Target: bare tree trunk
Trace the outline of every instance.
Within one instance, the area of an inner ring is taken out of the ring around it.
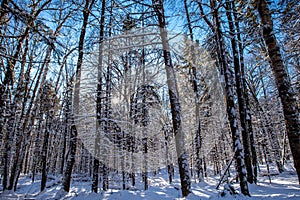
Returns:
[[[68,72],[66,70],[66,91],[64,99],[65,103],[64,110],[64,122],[63,120],[64,126],[64,130],[62,130],[63,139],[62,144],[61,160],[60,173],[61,174],[63,175],[65,166],[66,155],[67,143],[67,139],[70,135],[71,130],[70,129],[70,121],[71,111],[72,113],[71,107],[73,96],[73,79],[69,80],[68,76]]]
[[[201,153],[202,141],[201,127],[200,116],[200,102],[198,85],[197,80],[197,72],[195,64],[196,57],[195,55],[193,39],[193,33],[191,23],[190,16],[187,3],[187,0],[184,0],[184,4],[188,26],[190,38],[192,42],[191,51],[191,61],[189,61],[192,69],[192,76],[191,74],[193,87],[195,103],[195,120],[196,130],[195,139],[196,161],[197,177],[199,181],[199,182],[203,181],[203,176],[202,157]]]
[[[45,132],[44,136],[42,149],[41,156],[42,170],[41,187],[40,191],[42,191],[46,188],[47,174],[47,162],[48,146],[49,140],[50,130],[49,130],[51,125],[50,120],[52,119],[48,119],[51,117],[49,116],[47,116],[46,121]]]
[[[257,8],[260,16],[263,29],[263,37],[267,47],[269,58],[270,56],[270,65],[274,75],[276,84],[282,104],[286,127],[288,138],[294,161],[294,165],[296,169],[298,177],[299,183],[300,184],[300,131],[299,109],[296,100],[296,95],[291,85],[291,81],[289,79],[288,73],[285,68],[283,62],[280,52],[280,49],[275,37],[273,27],[273,22],[271,18],[271,14],[268,7],[266,0],[257,0]]]
[[[98,193],[99,171],[99,151],[100,145],[99,147],[100,141],[101,129],[102,129],[101,125],[102,109],[102,83],[103,53],[103,45],[104,33],[105,13],[105,9],[106,1],[102,0],[101,15],[100,24],[99,43],[99,47],[98,68],[98,75],[97,73],[98,78],[97,89],[96,110],[96,116],[97,120],[96,129],[95,150],[95,156],[93,166],[93,175],[92,192]]]
[[[70,188],[71,178],[72,171],[75,160],[75,157],[77,145],[77,131],[74,119],[73,118],[71,124],[72,122],[70,133],[70,140],[68,158],[67,157],[66,167],[64,172],[63,183],[63,189],[67,192],[69,192]]]
[[[152,0],[153,7],[158,19],[163,48],[163,52],[167,77],[167,83],[168,85],[172,117],[173,129],[175,136],[176,151],[177,153],[179,171],[180,175],[182,194],[183,197],[188,196],[189,193],[191,193],[191,186],[189,166],[187,158],[187,155],[184,144],[184,134],[182,128],[181,114],[181,110],[177,85],[175,73],[172,62],[168,41],[166,29],[166,23],[164,14],[163,1],[161,0]]]
[[[218,55],[221,74],[224,75],[225,83],[226,98],[227,110],[228,119],[233,141],[233,149],[235,156],[237,167],[238,174],[240,181],[241,192],[246,196],[250,196],[247,181],[247,176],[245,164],[244,159],[244,155],[243,148],[241,144],[240,135],[238,128],[238,124],[236,111],[234,103],[234,88],[233,77],[230,69],[226,60],[223,39],[222,37],[221,26],[217,6],[215,0],[211,0],[211,6],[213,10],[213,16],[215,24],[215,28],[213,30],[216,35],[216,42],[218,46],[218,50],[217,51]]]
[[[9,172],[10,160],[12,143],[13,134],[12,136],[13,130],[12,132],[14,118],[12,118],[14,114],[15,113],[10,113],[10,115],[9,120],[5,123],[7,123],[7,128],[5,131],[4,136],[2,141],[4,145],[2,146],[5,148],[1,149],[3,153],[1,162],[2,161],[4,163],[0,163],[3,165],[2,171],[2,175],[3,179],[2,182],[3,190],[6,190],[8,186],[8,180]],[[5,114],[7,115],[9,112]],[[6,107],[5,109],[7,109]]]
[[[245,76],[244,57],[244,50],[239,23],[238,15],[236,10],[236,6],[234,2],[232,0],[233,14],[235,21],[235,26],[237,30],[237,37],[239,53],[240,58],[241,74],[241,79],[244,89],[245,104],[246,126],[249,133],[250,145],[251,145],[252,161],[254,179],[253,180],[256,184],[257,180],[258,172],[257,173],[258,167],[257,154],[256,149],[253,129],[252,124],[252,119],[250,111],[250,103]]]
[[[271,122],[271,117],[268,113],[268,112],[264,110],[258,99],[254,90],[254,88],[251,88],[250,93],[251,91],[254,100],[256,104],[258,112],[262,120],[261,121],[262,126],[264,131],[266,128],[265,134],[266,132],[266,137],[268,137],[274,154],[275,160],[277,167],[279,173],[282,173],[284,169],[283,168],[281,152],[280,147],[279,140],[275,132]]]
[[[45,190],[47,179],[48,171],[48,167],[47,163],[49,162],[49,158],[48,154],[49,150],[49,143],[51,144],[50,130],[55,127],[52,127],[52,126],[54,118],[54,114],[56,106],[56,97],[55,90],[51,87],[52,85],[48,83],[44,88],[42,100],[44,103],[43,110],[44,108],[46,116],[45,129],[42,150],[41,154],[42,170],[41,191]],[[51,156],[55,159],[55,154]]]
[[[165,146],[166,150],[165,155],[166,162],[169,180],[170,185],[171,184],[173,179],[174,174],[173,165],[170,158],[171,156],[169,154],[169,148],[170,134],[172,134],[172,133],[168,124],[164,124],[166,125],[163,125],[163,131],[165,138]]]
[[[11,140],[14,136],[15,131],[14,124],[16,120],[16,102],[9,106],[8,101],[9,97],[10,89],[13,85],[14,75],[14,69],[16,64],[23,45],[24,40],[28,41],[27,39],[29,34],[30,28],[33,22],[32,20],[29,21],[22,36],[18,41],[18,44],[15,52],[13,57],[8,61],[6,68],[6,72],[4,76],[4,80],[2,84],[0,84],[0,109],[2,117],[4,118],[4,114],[6,111],[9,115],[7,122],[8,129],[6,130],[6,134],[4,134],[4,143],[5,141],[3,160],[3,189],[12,189],[7,184],[8,179],[9,161],[9,153],[11,149],[11,143],[10,145]],[[0,6],[4,9],[1,13],[1,21],[5,14],[8,2],[4,0]],[[0,128],[1,133],[2,131],[4,123]],[[28,46],[25,47],[25,53],[28,49]],[[3,17],[2,15],[3,12]]]
[[[143,133],[143,137],[142,141],[143,145],[143,161],[144,167],[143,172],[144,190],[148,190],[148,150],[148,145],[147,128],[147,124],[148,126],[146,115],[146,108],[147,110],[146,101],[146,94],[143,94],[142,101],[142,112],[143,120],[142,118]],[[142,84],[144,87],[145,83],[145,51],[144,48],[141,56],[142,72]]]
[[[77,129],[75,123],[75,118],[79,113],[79,108],[80,88],[81,70],[82,66],[84,51],[84,43],[88,21],[89,15],[95,1],[93,0],[86,0],[83,12],[83,22],[79,39],[78,52],[79,52],[78,56],[76,72],[75,88],[74,93],[74,104],[73,102],[74,107],[71,125],[70,142],[70,147],[66,165],[66,169],[64,174],[63,183],[63,189],[67,192],[69,192],[70,188],[72,169],[73,171],[73,166],[75,162],[75,157],[77,145],[77,134],[78,136]]]
[[[35,116],[34,116],[37,112],[39,108],[38,104],[35,103],[39,101],[45,82],[49,67],[50,59],[53,48],[49,45],[48,47],[44,61],[44,63],[38,75],[37,82],[34,89],[33,94],[34,94],[28,108],[26,115],[23,108],[19,122],[16,126],[16,128],[14,131],[16,134],[16,150],[15,154],[13,158],[13,163],[11,168],[9,185],[8,189],[10,190],[15,189],[18,181],[19,174],[20,174],[24,156],[26,147],[29,139],[31,130],[32,129],[28,128],[34,124]],[[24,120],[23,124],[21,119],[25,119]],[[41,78],[41,83],[40,81]]]
[[[241,64],[239,58],[239,54],[236,36],[236,31],[240,32],[238,31],[240,30],[235,30],[234,23],[232,15],[233,9],[233,7],[229,1],[226,1],[226,9],[227,9],[226,13],[228,20],[231,42],[233,59],[234,63],[234,67],[236,87],[239,108],[240,120],[242,131],[241,129],[245,158],[245,164],[247,171],[247,180],[249,183],[253,183],[255,178],[254,177],[253,167],[252,160],[252,156],[250,140],[250,131],[246,121],[247,117],[246,109],[245,88],[242,79]]]
[[[144,163],[143,169],[142,176],[144,184],[144,190],[148,190],[148,165],[147,167],[148,163],[147,164],[148,160],[148,155],[147,157],[148,151],[148,140],[147,142],[148,138],[146,136],[146,129],[144,125],[143,130],[143,134],[144,138],[142,139],[143,149],[143,165]]]

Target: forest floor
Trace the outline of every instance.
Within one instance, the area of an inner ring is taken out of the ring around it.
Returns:
[[[0,199],[7,200],[15,199],[26,200],[30,200],[37,199],[41,200],[50,199],[94,200],[104,199],[107,200],[115,199],[113,200],[137,200],[141,199],[154,200],[160,200],[181,199],[180,182],[179,177],[175,176],[173,183],[169,184],[167,174],[163,169],[155,176],[149,177],[149,189],[146,191],[143,190],[143,184],[139,178],[137,181],[136,187],[125,190],[120,190],[121,184],[122,181],[118,180],[119,177],[110,180],[110,187],[114,188],[104,192],[102,191],[97,194],[90,192],[91,188],[91,181],[88,176],[78,175],[74,175],[70,192],[68,193],[62,193],[60,189],[61,187],[61,178],[52,176],[48,176],[47,189],[39,193],[40,185],[39,175],[34,183],[31,182],[31,178],[28,176],[21,176],[19,182],[16,192],[2,191],[0,193]],[[248,186],[252,197],[246,197],[240,194],[234,195],[229,195],[228,193],[224,196],[220,195],[224,189],[224,185],[221,185],[219,190],[216,190],[220,177],[205,178],[204,182],[199,183],[192,179],[192,193],[185,199],[190,200],[201,200],[208,199],[215,200],[219,199],[254,200],[262,199],[265,200],[300,200],[300,188],[295,170],[291,167],[286,168],[285,172],[281,174],[276,174],[274,169],[271,178],[271,184],[264,168],[262,165],[259,175],[257,185],[253,184]],[[239,185],[233,182],[233,186],[239,191]]]

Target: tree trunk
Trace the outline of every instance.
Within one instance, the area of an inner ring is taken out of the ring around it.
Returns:
[[[38,111],[39,107],[37,103],[41,97],[42,90],[46,81],[46,77],[48,72],[50,60],[53,48],[49,45],[48,47],[44,61],[44,63],[38,75],[37,81],[33,92],[33,96],[26,114],[22,111],[20,119],[24,119],[23,124],[21,120],[19,120],[14,131],[16,134],[16,150],[15,154],[13,158],[13,163],[11,168],[9,184],[8,188],[9,190],[16,189],[16,187],[21,169],[25,152],[26,146],[28,142],[30,135],[32,129],[28,128],[34,124],[35,116],[34,116]]]
[[[246,126],[249,133],[250,145],[251,145],[252,161],[254,179],[253,180],[256,184],[257,180],[258,172],[257,173],[258,167],[257,154],[256,149],[253,129],[252,124],[252,119],[250,111],[250,103],[249,98],[246,81],[245,75],[244,56],[244,50],[243,43],[241,35],[240,27],[239,26],[238,13],[236,10],[236,6],[234,2],[232,0],[233,14],[235,21],[235,26],[237,30],[237,37],[239,53],[240,58],[241,74],[241,78],[244,89],[245,105],[245,111],[246,117],[245,122],[246,120]]]
[[[197,177],[199,181],[199,182],[203,181],[203,175],[202,158],[201,154],[202,138],[201,131],[200,112],[200,102],[198,85],[197,78],[197,72],[195,64],[196,57],[195,55],[193,39],[193,33],[191,24],[190,15],[188,9],[187,0],[184,0],[184,5],[186,14],[187,22],[190,38],[192,42],[191,47],[191,61],[188,62],[191,66],[192,70],[192,75],[191,73],[193,88],[195,98],[195,118],[196,132],[195,137],[196,163],[196,167]]]
[[[50,84],[47,84],[44,88],[44,90],[42,100],[44,103],[43,109],[45,110],[46,118],[45,127],[45,131],[41,155],[42,169],[41,189],[41,193],[46,187],[48,168],[47,164],[49,157],[48,159],[48,154],[49,144],[51,140],[50,134],[50,130],[53,128],[52,126],[54,114],[54,110],[56,106],[55,96],[52,97],[52,91],[56,92],[50,89],[52,89]]]
[[[67,80],[66,87],[66,93],[64,99],[65,103],[64,110],[64,125],[63,136],[61,158],[60,174],[62,174],[63,176],[65,165],[66,156],[67,146],[67,139],[70,135],[71,130],[70,129],[70,122],[71,110],[73,94],[73,79],[69,80],[67,72],[66,73],[66,82]]]
[[[74,93],[74,109],[72,119],[72,121],[70,139],[70,147],[66,165],[66,168],[63,180],[63,189],[67,192],[69,192],[72,172],[74,163],[75,163],[75,157],[77,145],[77,134],[78,136],[77,129],[75,123],[75,118],[79,113],[79,107],[80,89],[81,71],[83,59],[84,51],[84,43],[88,21],[89,15],[94,3],[94,0],[86,0],[83,12],[83,22],[79,39],[78,52],[78,56],[76,72],[75,88]]]
[[[63,189],[67,192],[69,192],[70,189],[71,177],[73,166],[75,161],[75,157],[77,145],[77,135],[78,135],[74,119],[73,117],[71,124],[72,122],[70,134],[70,138],[69,151],[66,164],[66,168],[64,173],[63,182]]]
[[[47,159],[48,147],[49,139],[51,122],[50,124],[49,120],[50,122],[49,116],[47,116],[46,123],[45,132],[43,142],[42,150],[41,154],[42,154],[41,158],[42,168],[41,188],[40,190],[41,192],[46,188],[47,174]]]
[[[99,151],[100,145],[99,147],[100,141],[101,129],[102,105],[102,83],[103,53],[103,45],[104,33],[105,13],[105,5],[106,1],[102,0],[101,15],[100,24],[99,43],[99,47],[98,68],[98,75],[97,73],[98,78],[97,89],[96,110],[96,116],[97,120],[96,129],[95,150],[94,160],[93,167],[93,173],[92,192],[98,193],[99,171]]]
[[[233,150],[235,154],[235,157],[237,165],[237,170],[240,181],[241,192],[245,195],[250,196],[248,188],[247,179],[246,169],[244,159],[244,155],[243,148],[241,144],[240,135],[238,128],[238,124],[234,102],[234,90],[233,77],[230,69],[226,60],[223,40],[222,36],[221,27],[218,11],[215,0],[211,0],[211,6],[213,10],[213,16],[215,24],[214,32],[216,35],[216,42],[218,46],[217,54],[218,54],[220,69],[221,73],[224,77],[225,81],[225,87],[226,95],[225,93],[227,108],[227,113],[229,122],[230,130],[232,135],[233,143]]]
[[[245,163],[247,171],[247,180],[250,184],[254,182],[254,175],[252,163],[252,156],[250,140],[250,131],[246,121],[247,116],[246,109],[245,88],[243,83],[242,80],[241,64],[239,58],[239,54],[236,35],[235,34],[236,31],[239,32],[239,30],[235,30],[234,23],[232,15],[233,9],[229,1],[226,1],[226,13],[228,20],[231,41],[232,53],[234,64],[235,79],[236,85],[236,89],[238,100],[240,118],[242,138],[244,150],[245,158]]]
[[[259,114],[261,119],[261,123],[263,127],[263,129],[266,134],[265,136],[268,137],[274,154],[275,160],[277,167],[279,173],[282,173],[284,170],[282,162],[281,163],[282,159],[280,147],[279,140],[275,132],[271,122],[271,116],[269,116],[268,112],[264,110],[257,97],[255,93],[256,93],[252,88],[251,92],[254,100],[256,104],[257,108]]]
[[[171,156],[169,154],[169,139],[170,141],[169,137],[171,133],[170,127],[166,124],[163,126],[163,130],[165,138],[165,146],[166,150],[165,154],[166,164],[169,177],[169,182],[171,185],[173,178],[174,174],[174,170],[173,165],[170,158]]]
[[[179,169],[181,183],[182,195],[184,197],[188,196],[189,193],[191,193],[191,186],[189,166],[187,158],[187,155],[184,144],[184,134],[182,129],[181,112],[177,85],[175,73],[172,63],[171,55],[167,37],[165,17],[164,14],[163,1],[159,0],[152,0],[153,7],[158,19],[163,48],[163,54],[165,63],[165,67],[167,76],[167,83],[168,85],[172,117],[173,129],[175,137],[175,142],[178,161],[178,165]]]
[[[263,29],[263,37],[267,47],[268,53],[270,60],[270,64],[275,80],[276,84],[282,104],[286,127],[288,138],[294,161],[294,165],[296,169],[298,177],[299,183],[300,184],[300,131],[299,109],[296,100],[296,95],[291,85],[291,81],[289,80],[288,73],[285,68],[280,52],[280,49],[275,37],[273,29],[273,23],[271,18],[271,14],[268,7],[266,0],[257,0],[257,8],[260,16]]]

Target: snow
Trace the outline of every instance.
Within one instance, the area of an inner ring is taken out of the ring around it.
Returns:
[[[272,183],[270,184],[267,176],[262,176],[258,177],[258,185],[250,184],[249,187],[251,197],[246,197],[239,194],[233,196],[226,192],[224,197],[220,195],[224,185],[218,190],[215,189],[218,182],[218,177],[205,178],[205,182],[198,183],[194,178],[192,181],[192,192],[187,198],[181,198],[180,181],[177,173],[173,183],[169,184],[167,171],[163,170],[155,176],[149,176],[149,190],[144,191],[142,181],[138,178],[136,187],[132,187],[128,190],[110,189],[107,191],[101,191],[97,194],[95,193],[91,193],[91,182],[84,178],[77,178],[81,175],[76,175],[76,177],[72,183],[70,192],[66,193],[61,190],[60,178],[51,176],[51,177],[44,192],[39,192],[40,186],[40,179],[39,175],[36,182],[32,183],[29,176],[21,176],[19,185],[16,192],[8,191],[0,192],[0,199],[35,199],[39,200],[54,199],[90,200],[103,199],[108,200],[112,199],[117,200],[121,200],[125,199],[136,200],[143,199],[154,200],[158,199],[163,200],[176,199],[197,200],[201,199],[202,200],[208,199],[213,200],[221,199],[252,200],[283,200],[300,200],[300,188],[295,171],[292,168],[281,174],[276,176],[272,176]],[[238,191],[239,187],[238,182],[231,185],[232,187]],[[261,166],[261,175],[265,171],[265,167]]]

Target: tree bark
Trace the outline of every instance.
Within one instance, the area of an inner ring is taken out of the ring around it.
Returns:
[[[225,54],[224,46],[225,46],[223,42],[221,26],[217,6],[215,0],[211,0],[211,6],[213,10],[213,18],[215,23],[215,27],[213,30],[216,35],[216,42],[218,46],[217,54],[218,54],[220,70],[222,75],[224,76],[225,82],[225,89],[226,95],[225,93],[227,108],[227,113],[229,122],[230,130],[232,135],[233,145],[233,149],[235,156],[237,166],[237,170],[240,181],[241,193],[247,196],[250,196],[246,176],[247,176],[245,167],[243,147],[242,148],[240,137],[240,133],[238,129],[238,125],[235,106],[234,103],[234,87],[232,74],[227,62]]]
[[[48,47],[44,61],[44,63],[38,75],[37,81],[33,92],[33,96],[25,115],[23,108],[20,118],[25,120],[23,121],[19,120],[19,122],[14,130],[17,139],[15,144],[16,148],[15,154],[13,158],[13,163],[11,168],[9,184],[8,189],[10,190],[15,189],[18,181],[19,174],[20,174],[26,147],[27,146],[30,135],[32,129],[28,128],[34,124],[35,117],[34,115],[38,112],[39,108],[37,103],[41,97],[42,90],[46,81],[46,77],[49,69],[50,58],[52,53],[53,48],[49,45]]]
[[[267,4],[266,0],[257,0],[257,9],[259,13],[263,30],[263,37],[266,44],[268,53],[270,60],[270,64],[275,80],[276,84],[282,104],[286,127],[288,137],[290,146],[294,161],[294,165],[296,169],[298,177],[299,183],[300,184],[300,131],[299,109],[296,100],[296,95],[291,85],[291,81],[289,79],[288,73],[284,66],[280,51],[279,45],[277,43],[273,28],[273,22],[271,18],[271,14]]]
[[[84,49],[84,43],[88,21],[89,15],[95,1],[96,0],[86,0],[83,12],[83,22],[79,39],[78,52],[78,56],[76,72],[75,88],[74,93],[74,109],[72,119],[72,121],[70,139],[70,151],[68,155],[66,166],[66,168],[63,180],[63,189],[67,192],[69,192],[70,188],[71,176],[73,168],[73,166],[75,162],[75,157],[77,145],[77,134],[78,136],[77,129],[75,123],[75,118],[79,113],[79,106],[80,90],[81,70],[83,61]]]
[[[242,79],[241,64],[239,58],[239,54],[236,35],[236,31],[240,32],[238,31],[240,30],[235,30],[233,18],[232,16],[233,8],[230,2],[226,0],[226,13],[228,20],[229,27],[230,33],[230,39],[231,43],[233,60],[235,76],[236,87],[236,91],[237,93],[239,110],[241,127],[242,138],[244,150],[245,158],[245,164],[247,171],[247,180],[250,184],[254,182],[254,176],[252,160],[252,156],[250,140],[250,131],[246,121],[248,116],[246,112],[246,108],[245,89]]]
[[[191,66],[192,71],[191,78],[192,76],[192,81],[193,89],[195,97],[194,96],[195,104],[195,121],[196,129],[195,140],[196,168],[197,175],[199,182],[202,182],[204,177],[203,176],[202,157],[201,153],[202,141],[201,127],[200,116],[200,104],[199,91],[197,79],[197,72],[195,64],[196,57],[194,49],[193,29],[192,29],[190,16],[187,3],[187,0],[184,0],[184,5],[186,14],[187,22],[191,43],[192,41],[190,52],[191,50],[191,61],[188,62]]]
[[[102,107],[102,82],[103,54],[103,45],[104,33],[105,13],[105,9],[106,1],[102,0],[101,15],[100,24],[99,43],[99,47],[98,68],[98,74],[97,72],[98,79],[97,88],[96,109],[96,116],[97,120],[96,129],[95,150],[94,160],[93,167],[93,173],[92,192],[98,193],[99,171],[99,151],[100,145],[99,147],[100,142],[101,128]]]
[[[166,29],[166,23],[164,14],[163,1],[161,0],[152,0],[152,4],[155,12],[158,18],[159,25],[163,48],[163,54],[165,63],[165,67],[167,76],[167,83],[168,85],[172,117],[173,129],[175,137],[175,142],[178,161],[178,165],[179,169],[181,183],[182,195],[184,197],[188,196],[191,192],[191,186],[189,166],[187,158],[187,155],[184,144],[184,134],[182,129],[181,112],[177,85],[175,73],[172,62],[168,41]]]
[[[47,116],[46,121],[45,133],[44,136],[42,150],[41,154],[42,170],[41,187],[40,191],[42,192],[46,187],[47,175],[47,161],[48,147],[50,132],[50,128],[51,124],[50,119],[51,121],[50,116]]]
[[[256,183],[257,183],[258,169],[258,165],[256,147],[254,136],[254,134],[252,124],[252,119],[250,111],[250,103],[249,98],[246,81],[245,75],[244,56],[244,48],[239,25],[238,12],[237,12],[235,3],[232,0],[233,14],[235,22],[235,26],[238,32],[237,33],[237,37],[239,53],[240,58],[241,76],[241,80],[244,88],[245,106],[246,117],[245,122],[246,120],[246,126],[249,133],[250,145],[251,145],[252,161],[254,179],[252,180]]]

